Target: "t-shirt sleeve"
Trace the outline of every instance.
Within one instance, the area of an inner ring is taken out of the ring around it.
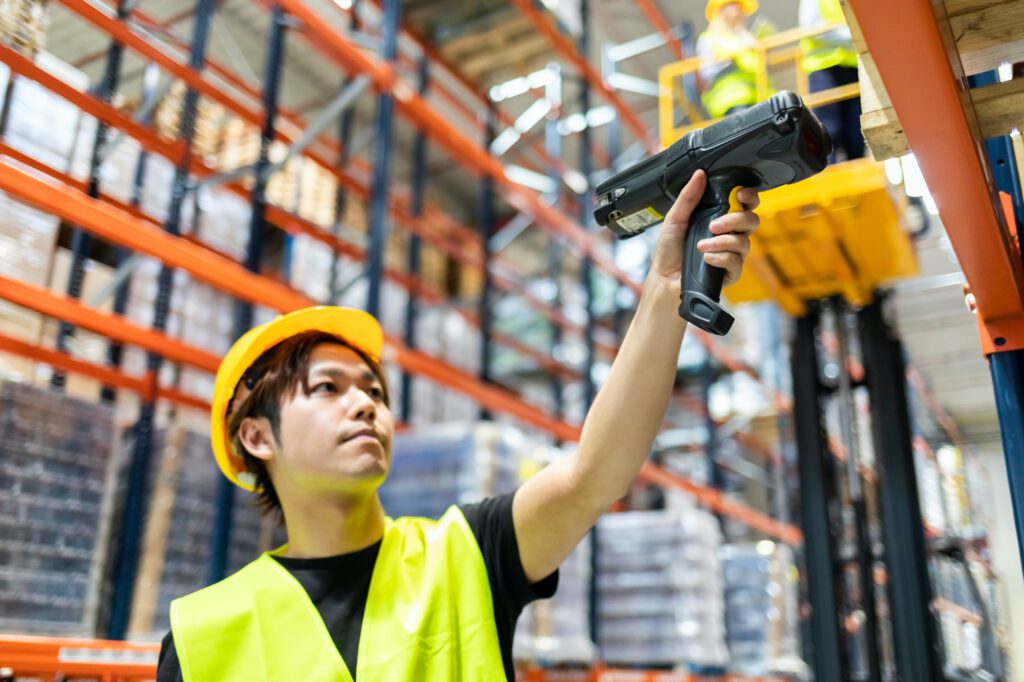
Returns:
[[[512,503],[515,493],[508,493],[471,504],[467,504],[460,507],[475,536],[483,556],[496,606],[516,615],[530,602],[554,596],[558,584],[558,570],[537,583],[530,583],[522,566],[512,514]]]
[[[156,682],[183,682],[183,678],[173,639],[172,633],[168,632],[162,640],[160,653],[158,658]]]

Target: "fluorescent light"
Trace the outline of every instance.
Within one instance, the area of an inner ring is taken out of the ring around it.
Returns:
[[[334,0],[334,3],[343,10],[347,10],[351,9],[352,5],[352,0]]]
[[[554,193],[558,188],[556,181],[547,176],[516,165],[507,165],[505,168],[505,176],[511,181],[531,188],[543,193]]]
[[[903,176],[900,159],[897,157],[896,157],[885,160],[885,170],[887,178],[890,184],[895,185],[901,184],[903,180]]]

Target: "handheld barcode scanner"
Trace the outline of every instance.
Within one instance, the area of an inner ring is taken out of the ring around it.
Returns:
[[[636,236],[662,221],[681,190],[699,168],[707,172],[707,187],[691,218],[685,241],[682,275],[682,293],[679,313],[684,319],[713,334],[725,335],[735,319],[719,304],[725,270],[705,264],[696,246],[698,241],[710,236],[710,222],[726,213],[743,209],[735,195],[743,186],[763,191],[785,184],[797,182],[824,170],[831,150],[831,137],[826,129],[795,93],[780,92],[763,102],[702,129],[690,132],[667,149],[614,176],[596,187],[597,199],[594,215],[597,223],[608,227],[621,239]]]

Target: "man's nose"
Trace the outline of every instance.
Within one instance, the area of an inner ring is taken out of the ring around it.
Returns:
[[[372,421],[376,418],[376,405],[372,398],[364,391],[357,389],[353,389],[351,400],[351,407],[353,418]]]

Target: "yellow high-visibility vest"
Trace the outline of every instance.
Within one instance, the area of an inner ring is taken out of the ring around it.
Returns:
[[[858,55],[851,42],[838,43],[833,40],[827,40],[829,34],[825,34],[801,40],[802,64],[805,71],[809,73],[836,66],[856,67]],[[823,21],[827,24],[845,23],[845,18],[839,0],[818,0],[819,10]]]
[[[493,609],[492,595],[482,554],[464,515],[454,506],[438,521],[419,518],[387,519],[381,546],[373,571],[358,646],[356,677],[364,681],[438,681],[476,680],[502,682],[506,680]],[[305,682],[352,682],[353,678],[316,608],[303,587],[269,552],[223,581],[172,602],[170,611],[172,632],[184,682],[233,682],[267,680],[301,680]]]
[[[748,48],[740,36],[731,31],[710,27],[700,38],[710,45],[713,57],[731,60],[732,64],[722,70],[707,83],[707,89],[702,97],[702,101],[709,115],[713,118],[719,118],[735,106],[750,106],[757,103],[757,83],[758,57],[755,50]]]

